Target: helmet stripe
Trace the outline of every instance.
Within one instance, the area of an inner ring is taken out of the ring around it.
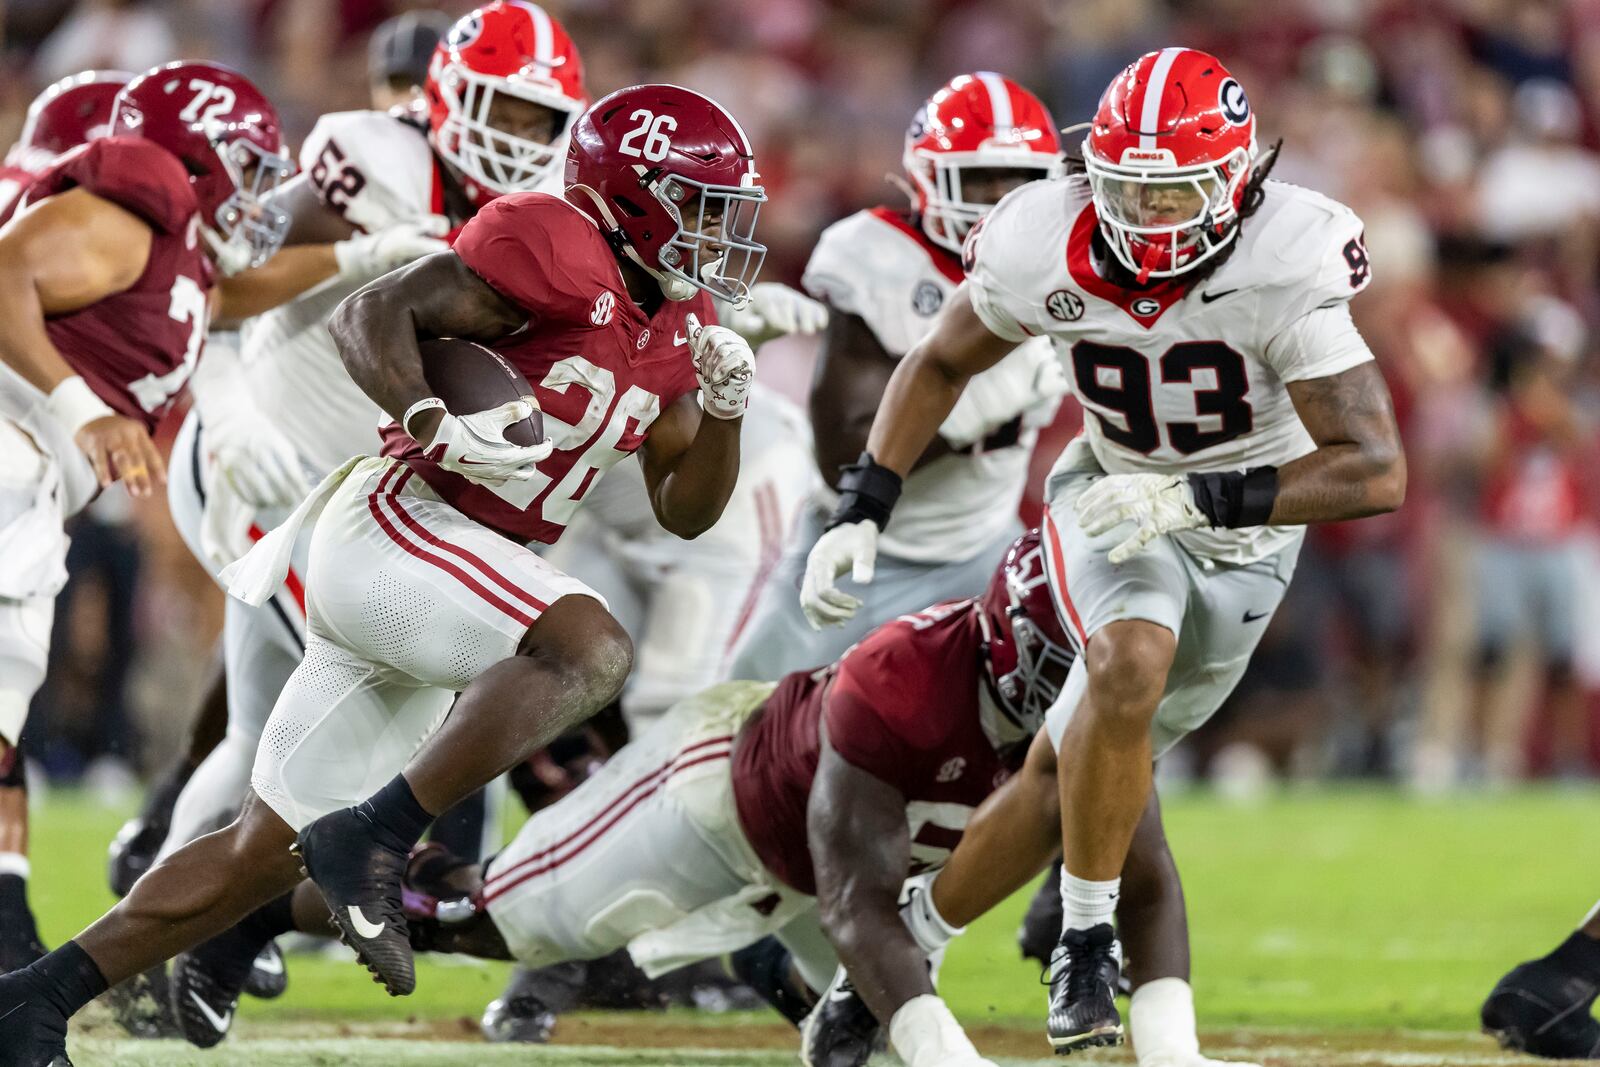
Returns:
[[[554,58],[554,34],[550,17],[540,6],[527,0],[512,0],[515,6],[527,12],[534,26],[534,59],[543,66],[550,66]]]
[[[1161,103],[1171,68],[1177,57],[1187,49],[1169,46],[1161,51],[1152,67],[1145,89],[1139,126],[1140,134],[1140,147],[1144,149],[1156,149],[1155,131],[1159,128]]]
[[[993,72],[978,72],[976,76],[987,89],[992,113],[993,126],[997,132],[1008,131],[1015,125],[1009,88],[1002,76]]]

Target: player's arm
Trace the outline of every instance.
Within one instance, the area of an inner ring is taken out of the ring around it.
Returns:
[[[640,451],[640,462],[653,511],[661,527],[681,538],[691,539],[708,530],[718,521],[734,489],[739,469],[741,420],[707,417],[692,394],[678,398],[650,427]]]
[[[1304,524],[1354,519],[1396,510],[1405,498],[1406,464],[1389,390],[1376,362],[1370,360],[1335,375],[1287,383],[1287,388],[1299,416],[1318,448],[1278,469],[1276,494],[1267,522],[1274,524]]]
[[[162,461],[141,423],[115,414],[74,371],[51,341],[45,325],[46,317],[79,310],[129,288],[143,275],[154,239],[150,226],[133,213],[84,189],[75,189],[50,197],[16,216],[0,233],[0,361],[48,396],[47,411],[67,428],[90,461],[102,486],[123,477],[133,495],[144,496],[163,475]]]
[[[444,250],[445,244],[431,235],[443,229],[443,225],[404,224],[366,236],[324,201],[304,173],[283,185],[269,201],[272,208],[287,213],[292,221],[283,247],[263,265],[220,280],[217,324],[225,327],[289,302],[334,277],[345,275],[368,277],[430,252]]]
[[[434,396],[424,378],[418,338],[457,337],[489,342],[512,333],[523,325],[528,315],[496,291],[453,253],[441,253],[425,257],[375,280],[345,299],[331,316],[328,327],[348,373],[367,395],[399,422],[415,403]],[[420,411],[405,428],[420,444],[429,445],[444,415],[442,408]]]
[[[1019,344],[991,332],[972,307],[970,286],[964,282],[953,294],[928,335],[912,348],[891,374],[868,436],[867,448],[838,478],[839,501],[823,534],[809,554],[801,591],[802,607],[813,628],[842,624],[859,610],[862,600],[835,587],[838,577],[849,570],[858,584],[872,580],[877,534],[886,526],[904,479],[928,449],[971,377],[997,364]]]
[[[883,346],[862,317],[830,308],[827,326],[823,334],[808,399],[809,414],[813,427],[825,427],[828,432],[816,434],[815,453],[820,473],[830,486],[837,484],[842,468],[854,463],[866,448],[870,431],[898,362]],[[936,434],[913,462],[912,470],[954,450],[944,439]]]
[[[927,911],[928,893],[918,888],[903,917],[897,902],[909,870],[911,841],[905,814],[905,796],[895,787],[847,761],[831,744],[824,724],[819,765],[808,804],[807,828],[823,928],[861,997],[888,1032],[895,1051],[909,1067],[962,1064],[966,1067],[993,1067],[981,1058],[944,1002],[935,994],[929,969],[929,954],[956,933]],[[921,940],[913,928],[924,930]]]

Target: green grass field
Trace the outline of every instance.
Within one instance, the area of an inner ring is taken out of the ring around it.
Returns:
[[[1536,790],[1423,802],[1386,792],[1316,789],[1242,806],[1203,793],[1167,799],[1167,829],[1185,878],[1194,942],[1194,984],[1209,1051],[1275,1064],[1394,1065],[1516,1062],[1476,1033],[1476,1007],[1497,976],[1519,959],[1543,953],[1568,933],[1600,890],[1600,791]],[[298,955],[290,960],[291,990],[277,1002],[245,1002],[237,1034],[221,1049],[202,1054],[176,1045],[119,1042],[109,1024],[90,1015],[74,1048],[79,1067],[98,1064],[385,1065],[544,1063],[575,1065],[758,1065],[795,1063],[792,1038],[766,1016],[586,1015],[563,1021],[562,1047],[505,1049],[475,1044],[475,1019],[504,981],[504,966],[424,960],[416,996],[403,1000],[386,999],[355,964]],[[1012,938],[1025,900],[1019,898],[977,925],[952,948],[944,973],[943,993],[983,1047],[1007,1064],[1043,1062],[1042,993],[1034,966],[1020,962]],[[57,792],[42,805],[36,818],[34,902],[51,943],[69,936],[112,902],[104,886],[104,848],[124,813],[94,808],[75,795]]]

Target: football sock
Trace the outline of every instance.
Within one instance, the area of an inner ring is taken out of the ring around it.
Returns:
[[[293,895],[291,891],[256,910],[240,922],[239,926],[253,941],[257,941],[264,947],[267,942],[295,930],[293,914]]]
[[[19,853],[11,852],[0,852],[0,887],[4,887],[13,882],[24,884],[31,874],[31,864],[27,857]],[[0,904],[10,903],[5,888],[0,888]]]
[[[1079,878],[1064,870],[1061,879],[1061,893],[1063,905],[1063,929],[1085,929],[1099,924],[1112,922],[1120,893],[1120,877],[1105,881],[1096,881]]]
[[[30,965],[26,970],[32,973],[40,980],[45,997],[65,1016],[70,1017],[96,997],[108,990],[108,984],[95,962],[75,941],[68,941],[61,946]]]
[[[399,851],[407,851],[418,842],[435,817],[421,806],[401,773],[366,801],[355,809],[388,839],[385,843]]]
[[[1600,941],[1588,936],[1581,932],[1574,932],[1559,946],[1552,952],[1550,958],[1572,972],[1600,980]]]

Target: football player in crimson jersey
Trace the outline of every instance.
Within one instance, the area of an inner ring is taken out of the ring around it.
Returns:
[[[350,459],[227,575],[235,595],[262,604],[282,582],[299,528],[314,515],[307,650],[268,721],[245,810],[230,827],[186,845],[146,874],[106,917],[25,971],[0,979],[0,1067],[48,1062],[63,1053],[66,1019],[105,988],[220,933],[260,938],[243,965],[278,929],[229,925],[297,883],[304,863],[360,956],[395,994],[410,993],[415,981],[399,890],[406,855],[433,817],[609,701],[621,687],[632,656],[626,636],[586,588],[543,562],[524,542],[555,539],[588,484],[625,455],[640,449],[657,518],[676,535],[693,536],[716,522],[738,473],[738,430],[753,372],[749,347],[732,331],[711,324],[711,295],[741,300],[765,253],[752,232],[762,193],[750,144],[734,118],[708,98],[676,86],[622,89],[593,107],[576,124],[567,163],[567,198],[517,193],[492,202],[465,227],[454,248],[379,279],[345,302],[331,324],[348,370],[394,418],[384,458]],[[533,383],[550,439],[524,447],[506,442],[502,430],[534,410],[526,399],[477,415],[447,413],[425,384],[418,335],[488,339]],[[230,1011],[238,988],[218,991],[218,1015]]]
[[[259,91],[239,75],[207,63],[158,68],[117,91],[108,134],[75,148],[45,167],[10,208],[15,215],[0,234],[0,318],[0,444],[8,485],[0,515],[0,762],[9,766],[0,788],[4,886],[26,874],[24,786],[11,747],[18,740],[31,697],[44,675],[54,595],[65,581],[63,523],[101,488],[120,477],[136,495],[147,494],[162,468],[148,433],[182,387],[200,350],[218,263],[264,262],[280,237],[261,201],[287,170],[276,115]],[[87,77],[51,91],[32,115],[28,140],[44,151],[94,134],[106,85]],[[19,896],[8,889],[0,903],[8,933],[32,927]]]
[[[420,945],[544,965],[567,959],[600,957],[625,945],[648,973],[733,950],[771,933],[786,947],[791,968],[780,1009],[798,1023],[823,989],[830,992],[804,1026],[804,1062],[820,1065],[864,1064],[883,1029],[908,1067],[979,1067],[983,1061],[935,994],[929,964],[958,931],[940,914],[922,876],[942,867],[996,789],[1007,790],[1074,657],[1049,593],[1039,534],[1034,531],[1015,541],[979,596],[933,606],[882,625],[832,665],[790,674],[778,683],[729,682],[684,699],[572,793],[528,820],[514,840],[487,864],[469,866],[429,845],[408,866],[408,906]],[[1142,985],[1188,966],[1181,890],[1153,802],[1130,863],[1123,913]],[[326,910],[308,884],[296,891],[296,908],[307,930],[326,929]],[[1054,848],[1053,833],[1040,856],[1026,849],[1024,878],[1036,874]],[[1026,757],[1048,773],[1054,750],[1045,742]],[[1026,796],[1055,806],[1051,791],[1030,787]]]
[[[125,71],[83,71],[63,78],[46,88],[30,103],[23,128],[17,141],[7,153],[0,171],[0,218],[7,218],[25,188],[62,153],[108,131],[114,97],[133,76]]]
[[[1405,463],[1385,382],[1349,318],[1348,303],[1370,277],[1360,222],[1348,209],[1315,193],[1265,179],[1272,157],[1258,158],[1254,116],[1242,86],[1213,55],[1172,47],[1141,57],[1115,79],[1103,97],[1082,150],[1087,174],[1024,186],[1003,200],[970,235],[964,253],[968,277],[931,332],[896,369],[858,465],[841,482],[841,502],[810,558],[801,597],[816,625],[848,619],[859,602],[833,585],[846,570],[869,579],[878,533],[891,514],[900,485],[971,378],[1029,338],[1046,334],[1068,360],[1072,390],[1088,411],[1085,435],[1068,447],[1047,483],[1046,537],[1056,595],[1082,653],[1047,725],[1060,750],[1064,931],[1054,967],[1048,1033],[1058,1052],[1121,1041],[1112,917],[1126,850],[1150,790],[1152,760],[1209,717],[1234,686],[1291,575],[1306,524],[1392,511],[1404,495]]]
[[[868,428],[896,363],[932,326],[936,312],[961,281],[960,243],[975,222],[1005,193],[1029,181],[1061,173],[1060,144],[1054,122],[1043,103],[1016,83],[991,71],[957,76],[918,108],[905,139],[903,165],[914,198],[909,212],[883,207],[857,212],[824,230],[806,266],[803,285],[831,309],[809,395],[812,423],[827,430],[815,436],[815,466],[831,487],[864,447]],[[1067,386],[1048,341],[1038,338],[978,378],[917,463],[894,521],[886,531],[868,606],[845,626],[822,633],[809,626],[792,593],[836,496],[825,487],[806,510],[731,662],[730,677],[774,679],[792,670],[832,660],[877,624],[935,599],[969,597],[987,581],[989,569],[1021,528],[1015,516],[1038,426],[1051,419]]]

